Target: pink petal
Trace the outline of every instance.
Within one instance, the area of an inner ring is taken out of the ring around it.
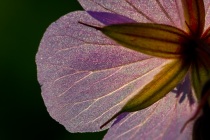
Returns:
[[[204,31],[208,28],[210,27],[210,0],[204,0],[205,10],[206,14],[205,21]]]
[[[179,86],[178,91],[173,91],[166,95],[165,97],[146,109],[137,112],[131,113],[124,118],[109,129],[108,133],[105,136],[104,140],[129,140],[127,139],[137,140],[141,139],[148,140],[185,140],[192,139],[192,132],[193,122],[187,125],[187,126],[181,134],[180,131],[184,124],[193,114],[197,106],[195,102],[191,102],[192,98],[189,95],[190,91],[190,87],[189,78],[185,83]]]
[[[86,11],[92,11],[109,12],[114,13],[128,17],[138,22],[145,23],[150,23],[152,22],[165,24],[175,26],[181,29],[181,25],[183,16],[180,16],[180,4],[175,0],[167,1],[169,0],[155,0],[151,1],[145,0],[123,0],[119,2],[120,1],[112,0],[79,0],[80,3]]]
[[[47,109],[52,117],[60,123],[64,125],[69,132],[101,131],[99,127],[105,122],[114,114],[120,110],[127,100],[127,96],[134,93],[152,79],[155,74],[157,74],[166,60],[152,57],[126,49],[116,44],[104,36],[101,32],[78,23],[78,21],[100,26],[100,23],[93,19],[85,12],[75,12],[64,16],[50,26],[45,33],[40,45],[36,60],[38,68],[38,79],[42,87],[42,95]]]
[[[118,24],[125,23],[135,23],[137,22],[127,17],[120,15],[112,13],[104,12],[102,12],[88,11],[86,12],[92,16],[92,17],[96,19],[102,23],[106,25]]]

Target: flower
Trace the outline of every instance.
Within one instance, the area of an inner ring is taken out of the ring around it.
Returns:
[[[110,0],[78,0],[86,11],[79,11],[73,12],[64,16],[50,26],[45,33],[42,39],[36,58],[39,82],[42,86],[42,95],[48,111],[53,118],[63,125],[69,132],[90,132],[99,131],[110,128],[104,138],[105,140],[132,139],[161,139],[165,140],[172,139],[192,139],[192,133],[193,121],[188,124],[182,133],[180,133],[182,127],[194,113],[197,107],[198,102],[202,101],[202,89],[210,77],[209,70],[210,66],[209,37],[210,32],[208,28],[210,23],[209,16],[210,16],[209,7],[210,1],[206,0],[184,0],[180,1],[172,0],[157,0],[153,1],[143,0],[139,1],[133,0],[124,0],[120,1]]]

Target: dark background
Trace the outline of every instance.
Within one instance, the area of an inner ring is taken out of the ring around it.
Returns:
[[[0,80],[0,124],[0,139],[3,140],[81,140],[86,139],[97,140],[101,140],[105,132],[99,133],[82,133],[72,134],[66,131],[64,127],[52,119],[47,112],[42,99],[39,85],[37,81],[35,60],[35,56],[42,36],[48,26],[60,17],[72,11],[82,9],[76,0],[1,0],[0,3]]]

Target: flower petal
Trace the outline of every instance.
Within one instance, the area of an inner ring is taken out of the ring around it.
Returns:
[[[168,16],[173,22],[175,24],[171,26],[174,26],[182,30],[185,30],[183,29],[184,17],[181,11],[182,11],[182,6],[181,1],[177,0],[179,1],[175,0],[158,0],[161,4],[164,7],[162,8],[165,14],[166,12]],[[154,15],[154,12],[153,13]]]
[[[169,63],[164,66],[160,72],[156,75],[154,77],[148,84],[135,95],[130,95],[130,99],[122,109],[122,112],[126,112],[137,111],[145,108],[151,105],[163,97],[173,89],[181,81],[185,76],[189,68],[189,65],[185,65],[182,61],[183,60],[176,59],[178,60],[173,60]]]
[[[151,78],[155,75],[166,62],[165,59],[154,58],[125,48],[117,44],[105,36],[99,31],[77,23],[79,21],[89,23],[93,25],[101,26],[101,24],[85,12],[75,12],[64,16],[50,26],[44,35],[40,45],[39,50],[36,56],[36,60],[38,72],[38,78],[39,82],[42,86],[42,95],[47,109],[52,117],[60,123],[64,125],[66,129],[72,132],[101,131],[100,126],[110,117],[121,109],[127,100],[127,96],[133,93],[140,87],[146,84],[145,75]],[[106,126],[107,129],[111,124]]]
[[[146,140],[188,140],[192,139],[192,132],[193,122],[187,125],[187,126],[181,134],[180,131],[184,124],[195,111],[197,105],[195,101],[193,104],[190,103],[192,98],[189,78],[188,80],[179,86],[173,91],[168,94],[163,98],[151,106],[145,109],[135,112],[131,113],[124,118],[122,120],[111,127],[106,135],[105,134],[104,140],[137,140],[141,139]]]
[[[155,0],[151,1],[145,0],[138,1],[140,0],[121,0],[120,2],[115,0],[78,0],[83,7],[86,11],[94,11],[105,12],[109,12],[128,17],[138,22],[145,23],[160,23],[178,27],[181,28],[180,24],[181,22],[179,14],[179,8],[177,8],[177,3],[175,0],[171,1],[165,0]]]
[[[182,1],[184,12],[185,19],[186,25],[185,25],[188,30],[188,33],[192,34],[193,36],[200,37],[202,34],[204,28],[205,20],[205,9],[203,0],[182,0]]]
[[[210,0],[204,0],[205,12],[205,24],[204,31],[208,29],[210,26]]]
[[[104,34],[113,39],[124,46],[130,49],[154,56],[156,56],[166,58],[175,58],[179,57],[182,52],[182,45],[183,43],[187,38],[186,34],[182,31],[176,28],[170,26],[155,24],[136,23],[130,24],[123,24],[106,26],[100,30],[104,33]]]
[[[96,19],[102,23],[106,25],[116,24],[127,23],[134,23],[137,22],[127,17],[120,15],[112,13],[104,12],[86,11],[92,16],[92,17]]]

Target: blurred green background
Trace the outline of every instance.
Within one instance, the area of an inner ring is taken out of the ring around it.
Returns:
[[[52,119],[47,112],[42,99],[39,85],[37,81],[36,73],[35,56],[40,41],[44,32],[49,25],[63,15],[73,11],[82,9],[76,0],[1,0],[0,3],[0,66],[0,76],[1,80],[0,87],[0,95],[1,93],[0,102],[0,139],[3,140],[83,140],[88,139],[97,140],[101,140],[106,132],[98,133],[72,134],[66,131],[64,127]]]

